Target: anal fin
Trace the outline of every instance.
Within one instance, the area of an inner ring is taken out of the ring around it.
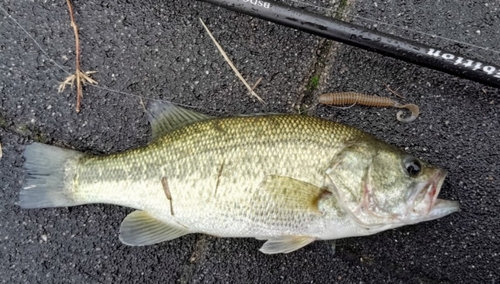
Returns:
[[[299,249],[313,242],[316,238],[304,236],[283,236],[281,237],[277,237],[268,239],[260,249],[260,251],[266,254],[289,253]]]
[[[132,246],[141,246],[154,244],[174,239],[190,233],[187,229],[176,227],[158,220],[153,217],[146,212],[138,210],[131,213],[122,221],[120,228],[120,233],[119,238],[122,243]]]

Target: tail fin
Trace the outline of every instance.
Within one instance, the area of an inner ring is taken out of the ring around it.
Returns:
[[[72,197],[72,184],[71,184],[78,159],[84,154],[73,150],[70,150],[38,143],[35,143],[27,146],[24,152],[24,156],[26,160],[24,166],[27,172],[28,179],[23,189],[20,193],[20,198],[19,205],[23,208],[64,207],[69,206],[79,205],[80,203],[75,202]]]

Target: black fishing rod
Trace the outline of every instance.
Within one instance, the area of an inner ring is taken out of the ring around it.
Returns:
[[[242,13],[323,37],[329,39],[341,42],[367,50],[413,63],[433,69],[438,70],[460,77],[485,84],[493,87],[500,88],[500,67],[496,65],[463,56],[392,35],[372,30],[356,25],[321,15],[305,11],[272,1],[264,0],[198,0],[220,6],[238,12]]]

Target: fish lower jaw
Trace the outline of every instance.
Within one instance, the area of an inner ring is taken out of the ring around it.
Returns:
[[[429,210],[427,214],[414,213],[406,217],[401,220],[403,226],[404,225],[415,224],[421,222],[434,220],[445,216],[460,210],[458,201],[453,201],[440,199],[436,199],[433,203],[432,207]]]
[[[358,218],[353,218],[351,228],[347,230],[339,231],[335,233],[336,238],[363,236],[375,234],[383,231],[417,223],[434,220],[445,216],[455,212],[459,211],[459,204],[457,201],[453,201],[440,199],[433,199],[423,203],[422,209],[425,207],[425,215],[421,212],[413,211],[409,213],[398,216],[388,217],[383,217],[381,216],[377,218],[373,216],[371,220],[367,220],[359,216],[355,216]]]
[[[436,200],[428,215],[435,216],[435,218],[439,218],[447,215],[452,213],[460,211],[460,209],[458,201],[445,200],[441,199],[436,199]]]

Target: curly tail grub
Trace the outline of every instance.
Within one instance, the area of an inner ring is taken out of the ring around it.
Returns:
[[[411,116],[407,118],[402,117],[403,112],[399,111],[397,114],[397,121],[408,122],[414,121],[418,117],[419,113],[419,107],[414,104],[407,104],[403,105],[389,98],[369,95],[352,92],[339,92],[337,93],[328,93],[320,95],[318,99],[320,103],[328,105],[350,105],[357,104],[366,106],[383,107],[388,107],[390,106],[398,108],[405,108],[411,111]]]

